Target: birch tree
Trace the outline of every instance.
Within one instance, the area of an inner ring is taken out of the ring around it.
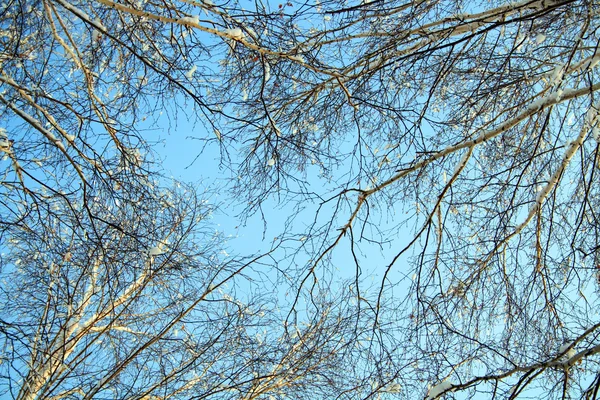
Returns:
[[[347,298],[323,296],[315,301],[323,308],[321,314],[288,326],[282,324],[276,296],[260,278],[266,274],[265,254],[246,259],[228,256],[223,250],[223,239],[207,222],[213,210],[192,188],[178,184],[178,188],[156,188],[149,194],[142,184],[137,189],[138,201],[114,198],[95,192],[84,206],[72,198],[54,198],[51,211],[40,208],[21,219],[19,227],[11,229],[9,239],[3,246],[10,252],[2,258],[0,306],[1,356],[0,371],[0,394],[6,398],[29,399],[58,399],[129,398],[133,399],[188,398],[238,399],[327,397],[356,383],[356,376],[340,368],[343,359],[351,358],[355,323]]]
[[[466,398],[515,398],[526,395],[541,398],[597,398],[598,388],[598,242],[596,213],[598,145],[597,111],[598,5],[593,2],[526,1],[517,3],[405,2],[374,2],[358,4],[327,2],[282,7],[286,29],[273,26],[269,38],[293,35],[282,47],[289,58],[260,56],[258,80],[235,75],[251,56],[242,56],[231,69],[229,85],[236,83],[251,98],[238,107],[244,117],[260,126],[237,125],[228,135],[250,141],[240,176],[263,176],[263,185],[240,184],[238,193],[247,194],[250,212],[259,210],[266,193],[284,193],[302,209],[309,200],[319,207],[310,225],[288,233],[308,238],[301,248],[312,259],[299,274],[298,290],[310,290],[324,270],[334,270],[336,254],[350,252],[357,283],[354,293],[364,308],[372,311],[372,326],[393,321],[402,329],[394,363],[402,366],[402,393],[409,399],[416,393],[432,399],[461,391]],[[386,261],[376,266],[370,265],[368,254],[378,242]],[[379,276],[378,291],[367,293],[363,270]],[[396,310],[382,308],[383,299],[395,295]],[[319,185],[300,178],[318,175]]]
[[[45,248],[44,240],[55,237],[68,249],[73,241],[51,231],[58,216],[81,232],[75,221],[86,219],[88,236],[95,224],[106,224],[107,213],[96,208],[95,192],[101,205],[160,186],[153,149],[144,132],[163,112],[175,119],[181,112],[203,123],[206,133],[197,136],[199,160],[206,145],[220,149],[222,169],[231,175],[230,189],[243,221],[256,215],[271,224],[270,204],[278,202],[290,216],[266,259],[275,266],[272,277],[289,296],[272,319],[273,345],[304,329],[324,340],[318,348],[289,344],[304,365],[278,382],[234,376],[224,383],[240,390],[233,394],[213,383],[211,396],[300,397],[315,389],[323,398],[436,397],[517,398],[597,398],[600,385],[598,365],[598,166],[598,6],[594,0],[527,0],[519,2],[406,1],[214,2],[204,1],[46,1],[35,3],[6,1],[1,12],[0,65],[3,167],[1,220],[4,243],[17,240],[2,269],[15,274],[23,245]],[[31,318],[56,337],[94,338],[97,334],[145,337],[157,347],[179,324],[178,313],[198,308],[177,299],[147,332],[137,327],[149,308],[128,315],[143,291],[130,290],[160,262],[172,265],[170,255],[199,256],[191,249],[171,250],[176,236],[139,234],[123,214],[113,223],[115,255],[132,247],[149,255],[132,261],[130,279],[116,285],[109,297],[126,320],[111,315],[103,301],[88,304],[86,289],[96,293],[94,265],[108,262],[93,245],[78,256],[86,272],[68,280],[78,286],[62,302],[67,309]],[[44,366],[28,369],[39,345],[33,330],[14,336],[17,322],[9,319],[3,329],[4,341],[26,341],[6,375],[7,390],[20,396],[67,395],[67,377],[85,381],[86,394],[111,397],[187,395],[185,383],[200,382],[179,371],[174,385],[163,367],[161,383],[80,371],[76,374],[49,354],[68,360],[87,346],[77,341],[46,345]],[[133,367],[147,347],[118,346],[123,352],[95,366],[118,371]],[[29,269],[39,264],[38,283],[22,283],[49,291],[64,251],[47,260],[27,263]],[[208,275],[192,291],[199,307],[214,293]],[[109,288],[120,275],[100,266]],[[232,321],[223,337],[251,323]],[[179,367],[195,357],[180,349]],[[138,203],[131,200],[130,213],[145,216]],[[17,294],[2,284],[6,300]],[[186,298],[187,288],[168,289]],[[215,258],[209,271],[221,271]],[[285,352],[274,365],[284,366]],[[235,354],[251,354],[250,346]],[[333,368],[343,362],[352,369]],[[161,362],[146,364],[150,371]],[[208,244],[206,236],[194,243]]]

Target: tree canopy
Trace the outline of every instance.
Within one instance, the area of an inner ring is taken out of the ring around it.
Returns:
[[[596,399],[600,389],[600,247],[599,122],[600,4],[594,0],[527,0],[516,2],[441,0],[318,0],[285,2],[197,0],[6,0],[0,9],[0,396],[19,399],[160,399],[164,398],[253,399],[503,398]],[[176,136],[180,117],[202,126],[188,144],[198,150],[195,164],[220,170],[221,205],[214,202],[215,185],[188,183],[169,178],[151,130],[168,129]],[[219,212],[229,212],[264,238],[262,249],[246,255],[213,226]],[[279,229],[274,240],[266,236],[267,226]],[[215,166],[205,154],[219,152]]]

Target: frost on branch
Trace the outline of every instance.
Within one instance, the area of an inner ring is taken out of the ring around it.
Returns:
[[[190,69],[185,75],[188,80],[192,80],[195,72],[196,72],[198,66],[194,65]]]
[[[2,128],[0,128],[0,151],[7,153],[10,151],[10,142],[8,138],[6,133],[6,129]]]
[[[385,392],[390,393],[400,393],[402,388],[400,384],[396,382],[391,382],[384,390]]]
[[[544,34],[540,33],[536,36],[535,40],[537,44],[541,44],[546,38],[546,36]]]
[[[564,363],[568,363],[576,354],[577,353],[574,347],[573,347],[569,349],[569,347],[573,346],[573,343],[569,342],[565,342],[567,343],[562,344],[559,349],[559,354],[563,355],[560,357],[560,361]]]
[[[96,17],[93,21],[92,42],[95,44],[99,42],[102,38],[102,32],[106,31],[107,30],[105,26],[103,24],[101,19]]]
[[[148,250],[148,254],[151,256],[156,256],[164,254],[167,252],[167,249],[164,243],[160,242],[157,246],[152,247]]]
[[[443,381],[435,386],[434,386],[429,389],[427,395],[426,400],[433,400],[437,398],[442,394],[450,390],[453,386],[451,382],[447,381]]]
[[[245,36],[243,31],[239,28],[233,28],[231,29],[227,29],[222,32],[225,34],[233,38],[233,39],[240,40],[244,39]]]
[[[180,18],[178,21],[180,24],[194,26],[199,25],[199,17],[197,14],[196,16],[192,16]]]

